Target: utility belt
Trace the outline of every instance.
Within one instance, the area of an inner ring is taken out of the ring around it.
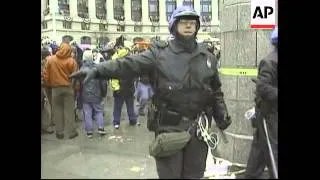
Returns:
[[[152,105],[148,107],[147,126],[147,128],[151,131],[157,132],[162,131],[162,128],[163,129],[171,127],[180,127],[184,129],[184,127],[182,126],[192,123],[197,116],[197,113],[193,116],[184,116],[176,111],[165,108],[158,109],[153,103]],[[164,132],[165,131],[167,130],[163,130]]]
[[[191,134],[190,133],[195,124],[195,120],[196,118],[184,116],[174,111],[169,110],[163,107],[160,111],[154,111],[157,109],[150,109],[155,112],[155,117],[153,122],[153,126],[156,136],[153,142],[149,146],[149,152],[151,156],[156,157],[163,157],[170,156],[182,150],[187,145],[191,138]],[[150,120],[148,116],[149,125],[147,122],[148,129],[150,125]]]
[[[177,112],[171,110],[165,109],[161,110],[160,109],[159,116],[159,125],[162,126],[179,126],[182,122],[186,123],[190,122],[196,118],[196,116],[192,117],[188,117],[184,116]]]
[[[149,146],[149,152],[151,156],[158,158],[170,156],[175,154],[183,150],[187,145],[191,139],[191,137],[198,138],[198,140],[205,142],[209,148],[210,147],[213,151],[216,148],[219,141],[218,133],[210,132],[209,130],[211,122],[208,117],[206,112],[202,111],[202,112],[198,114],[196,118],[192,119],[192,120],[186,117],[182,117],[180,123],[185,121],[186,122],[193,122],[188,124],[187,128],[182,128],[178,126],[180,125],[174,126],[162,126],[158,127],[156,133],[156,137],[153,142]],[[224,142],[227,143],[227,140],[223,134],[221,134]],[[171,112],[167,113],[171,115]],[[176,115],[175,113],[172,114]]]

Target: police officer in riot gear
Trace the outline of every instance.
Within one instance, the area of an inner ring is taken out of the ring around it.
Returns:
[[[156,110],[154,118],[156,124],[148,129],[154,131],[157,137],[167,127],[176,127],[176,129],[189,130],[191,138],[185,147],[176,153],[166,157],[155,157],[159,178],[202,178],[205,170],[208,147],[206,143],[197,137],[196,128],[192,128],[196,118],[200,112],[206,112],[209,116],[213,116],[218,127],[223,130],[227,128],[231,123],[224,100],[216,64],[217,59],[204,47],[197,44],[196,40],[196,36],[200,26],[199,16],[192,8],[185,6],[180,6],[173,13],[169,25],[169,30],[174,38],[168,42],[164,41],[155,41],[151,48],[141,53],[125,57],[124,59],[100,63],[94,70],[82,70],[70,76],[75,77],[86,76],[85,79],[100,77],[116,77],[129,78],[143,74],[147,74],[151,72],[149,76],[152,82],[155,93],[152,103]]]
[[[278,30],[279,29],[275,28],[271,36],[271,42],[275,49],[266,57],[260,61],[258,72],[258,76],[256,80],[253,81],[256,83],[256,96],[255,100],[256,106],[255,108],[256,116],[257,117],[252,119],[252,125],[256,130],[254,136],[245,174],[245,179],[255,179],[259,178],[263,173],[266,165],[267,167],[271,178],[276,178],[277,171],[278,153],[278,83],[278,59],[277,55],[278,51]],[[263,121],[266,121],[267,134],[265,130]],[[271,146],[271,152],[269,151],[268,146],[268,142]],[[271,158],[273,158],[275,162],[273,165]]]

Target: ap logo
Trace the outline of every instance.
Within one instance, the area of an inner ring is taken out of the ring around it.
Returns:
[[[272,29],[275,27],[276,21],[276,14],[275,16],[276,11],[275,0],[251,0],[251,25],[250,23],[251,28],[256,29]]]

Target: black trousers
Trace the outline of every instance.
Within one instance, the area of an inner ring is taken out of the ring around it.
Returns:
[[[260,121],[253,137],[253,140],[249,157],[247,164],[246,173],[245,171],[244,177],[247,179],[256,179],[260,178],[263,173],[266,166],[268,167],[268,171],[271,179],[275,178],[274,177],[272,169],[271,159],[269,153],[266,136],[263,126],[263,124],[262,120]],[[270,142],[273,153],[275,160],[276,165],[278,168],[278,141],[277,132],[278,128],[277,121],[275,121],[272,117],[272,121],[267,121],[267,125],[269,137]]]
[[[193,130],[191,139],[184,149],[177,153],[171,156],[160,158],[155,158],[158,175],[160,179],[173,179],[182,178],[187,179],[192,178],[196,178],[198,179],[203,177],[205,171],[208,148],[205,142],[199,140],[195,134],[195,130]]]

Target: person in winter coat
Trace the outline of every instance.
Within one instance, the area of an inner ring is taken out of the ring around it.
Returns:
[[[50,134],[54,133],[53,126],[54,126],[52,112],[52,102],[51,89],[48,87],[44,86],[44,72],[43,74],[45,63],[46,65],[46,58],[51,55],[48,49],[49,48],[42,48],[41,51],[41,59],[42,57],[41,64],[41,133],[45,133]]]
[[[271,42],[274,47],[273,51],[267,56],[260,61],[258,72],[258,76],[256,80],[253,81],[256,83],[255,111],[256,113],[256,118],[252,119],[252,125],[255,129],[253,140],[245,174],[245,179],[258,179],[263,173],[266,165],[271,178],[277,178],[278,156],[278,30],[279,29],[275,28],[271,36]],[[272,153],[270,152],[268,147],[268,143],[270,144]],[[267,132],[265,130],[264,125],[264,121],[266,122],[266,126]],[[271,156],[273,156],[274,161],[272,163]],[[267,138],[268,136],[269,143]]]
[[[93,79],[88,82],[89,83],[84,84],[81,82],[80,94],[82,102],[83,111],[84,119],[84,128],[86,132],[88,138],[92,138],[93,136],[93,115],[97,123],[98,129],[98,133],[101,135],[105,135],[106,133],[104,129],[104,120],[103,116],[104,108],[104,103],[103,99],[106,95],[107,88],[107,84],[106,80],[102,79]],[[86,50],[83,54],[83,61],[81,69],[82,69],[86,68],[91,69],[97,66],[96,65],[93,60],[93,55],[91,50]]]
[[[137,117],[134,106],[134,93],[135,89],[134,82],[134,78],[130,77],[132,78],[121,78],[111,79],[111,87],[113,91],[114,102],[113,117],[113,124],[115,129],[119,129],[120,125],[120,121],[122,108],[124,103],[126,104],[127,113],[129,118],[129,124],[133,126],[137,124],[139,125],[138,121],[137,121]],[[128,55],[129,51],[126,47],[120,47],[115,53],[112,57],[112,61],[114,61],[119,58],[124,57]]]
[[[49,88],[51,88],[52,94],[52,100],[53,120],[55,124],[56,136],[59,140],[64,138],[64,130],[66,129],[70,139],[78,136],[78,132],[76,130],[74,111],[74,92],[71,80],[69,77],[73,72],[77,71],[77,64],[75,60],[71,56],[72,51],[71,46],[67,43],[62,43],[59,48],[59,49],[55,55],[47,57],[46,62],[44,69],[43,75],[44,79],[44,85]]]

